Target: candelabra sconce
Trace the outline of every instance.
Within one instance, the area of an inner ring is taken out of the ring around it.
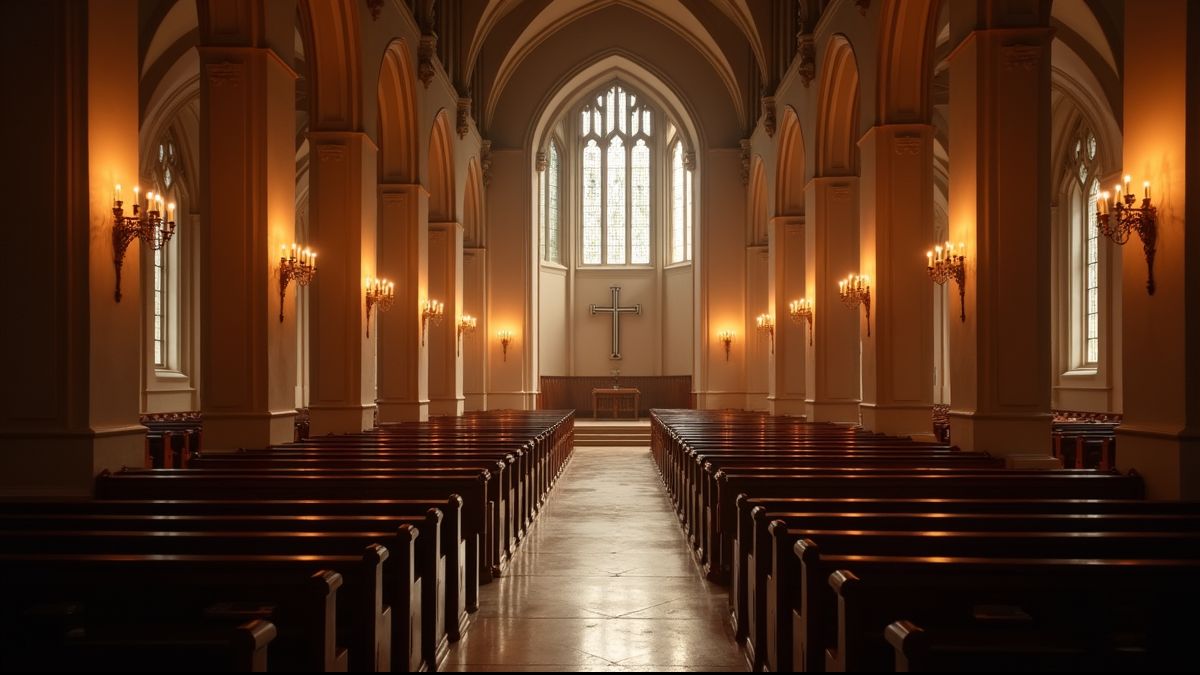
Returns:
[[[1123,185],[1119,184],[1114,187],[1115,195],[1104,191],[1097,203],[1097,222],[1099,232],[1118,245],[1125,245],[1129,240],[1132,232],[1136,232],[1142,242],[1148,270],[1148,277],[1146,287],[1149,295],[1154,295],[1156,288],[1153,271],[1153,267],[1156,250],[1157,228],[1157,209],[1151,202],[1150,181],[1143,182],[1144,192],[1140,207],[1135,206],[1137,197],[1131,191],[1131,176],[1125,175]]]
[[[756,325],[757,329],[760,333],[764,333],[768,335],[770,342],[770,352],[774,355],[774,349],[775,325],[773,317],[767,313],[756,316]]]
[[[802,320],[806,320],[808,325],[809,342],[810,346],[813,344],[813,309],[811,304],[806,298],[792,301],[789,305],[789,313],[792,320],[798,323]]]
[[[965,323],[965,282],[966,284],[964,245],[959,243],[957,246],[947,241],[945,246],[938,246],[932,251],[927,252],[927,271],[932,281],[939,285],[944,285],[949,279],[954,279],[958,286],[960,298],[960,320]]]
[[[171,239],[175,231],[174,210],[176,205],[172,202],[164,203],[163,195],[150,192],[146,194],[146,207],[143,211],[141,204],[140,188],[135,186],[131,217],[125,215],[121,192],[121,185],[114,185],[113,219],[114,217],[112,237],[114,250],[115,284],[114,300],[119,303],[122,297],[121,284],[123,261],[129,246],[136,237],[154,250],[161,250]],[[167,217],[163,218],[164,208]]]
[[[392,305],[395,297],[394,288],[394,283],[384,279],[365,277],[366,328],[366,337],[370,338],[370,320],[372,308],[377,307],[380,312],[387,311]]]
[[[730,361],[731,345],[734,335],[733,331],[727,329],[719,332],[718,338],[723,344],[726,361]]]
[[[461,352],[462,340],[464,333],[474,332],[477,326],[477,319],[472,316],[464,314],[457,324],[456,333],[457,342],[456,347],[456,354],[461,357]]]
[[[432,299],[428,299],[422,304],[421,321],[421,345],[425,347],[426,339],[427,326],[430,321],[439,325],[444,315],[444,303]]]
[[[507,354],[508,348],[513,338],[513,334],[512,331],[506,329],[498,332],[498,337],[502,347],[503,361],[507,362]]]
[[[307,286],[315,275],[317,253],[306,247],[302,249],[292,243],[290,250],[285,246],[281,245],[280,269],[279,275],[280,281],[280,306],[279,321],[284,322],[284,305],[287,287],[292,280],[296,281],[299,286]]]
[[[846,279],[839,282],[839,292],[842,302],[854,310],[861,304],[865,310],[867,325],[867,337],[871,337],[871,308],[869,276],[851,275]]]

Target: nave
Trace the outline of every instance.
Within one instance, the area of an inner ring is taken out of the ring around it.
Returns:
[[[534,528],[503,577],[481,591],[480,607],[469,635],[451,650],[446,669],[468,671],[556,670],[563,671],[710,671],[743,670],[745,665],[728,629],[728,605],[726,589],[702,580],[646,447],[579,447]]]

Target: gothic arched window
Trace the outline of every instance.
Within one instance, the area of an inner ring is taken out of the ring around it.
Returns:
[[[177,366],[172,357],[177,350],[172,349],[170,341],[176,338],[178,313],[177,283],[173,283],[170,252],[166,246],[150,251],[149,279],[150,311],[148,317],[152,323],[150,332],[153,363],[156,368],[169,369]],[[159,142],[153,154],[152,180],[155,193],[162,196],[167,203],[178,204],[181,159],[173,136],[169,132]],[[174,208],[174,217],[178,220],[182,209]]]
[[[582,163],[581,203],[582,215],[580,250],[582,265],[651,265],[652,129],[658,125],[654,114],[636,94],[629,92],[622,84],[614,84],[588,101],[580,112],[580,135]]]
[[[693,197],[693,178],[690,163],[686,159],[682,140],[678,140],[672,145],[671,156],[671,218],[670,241],[670,263],[678,263],[690,261],[692,257]]]
[[[1082,294],[1079,305],[1081,310],[1077,319],[1082,327],[1079,333],[1081,340],[1079,366],[1094,367],[1100,362],[1100,300],[1101,294],[1100,245],[1096,209],[1100,193],[1099,175],[1100,165],[1097,139],[1094,133],[1084,125],[1078,132],[1072,149],[1075,175],[1078,181],[1078,190],[1071,191],[1078,196],[1073,206],[1077,215],[1073,220],[1073,233],[1079,243],[1079,253],[1075,267],[1080,275],[1079,287]]]
[[[561,247],[562,237],[562,156],[557,142],[552,140],[546,155],[546,164],[540,176],[541,185],[539,203],[539,213],[542,230],[542,257],[545,262],[562,263]]]

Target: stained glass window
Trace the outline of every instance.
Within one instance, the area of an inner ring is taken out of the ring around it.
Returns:
[[[685,168],[683,142],[678,140],[673,146],[671,154],[672,169],[671,202],[670,263],[676,263],[691,260],[691,172]]]
[[[581,252],[584,265],[646,265],[651,263],[653,251],[653,143],[650,133],[651,111],[643,105],[642,99],[619,84],[614,84],[599,94],[580,112],[582,156],[582,221]]]
[[[172,332],[176,301],[172,294],[168,250],[152,250],[150,257],[150,295],[152,327],[151,331],[153,360],[155,368],[169,368],[171,359],[168,340]],[[169,135],[158,143],[153,173],[154,192],[163,197],[165,203],[177,203],[177,186],[180,168],[173,136]],[[175,208],[174,215],[177,219],[181,209]],[[167,213],[161,213],[165,220]]]
[[[546,165],[539,178],[538,214],[541,225],[541,254],[544,261],[562,263],[561,250],[562,231],[561,201],[562,167],[561,154],[557,142],[551,141],[547,155]]]
[[[1082,324],[1078,334],[1082,339],[1081,366],[1096,367],[1100,362],[1101,340],[1101,268],[1100,261],[1101,239],[1099,235],[1097,216],[1097,203],[1100,198],[1099,176],[1102,170],[1099,164],[1098,143],[1094,133],[1086,127],[1081,127],[1077,133],[1074,145],[1074,172],[1081,185],[1079,210],[1082,214],[1074,230],[1080,243],[1076,249],[1080,252],[1074,264],[1081,275],[1076,287],[1083,292],[1078,304],[1081,309],[1074,320]]]

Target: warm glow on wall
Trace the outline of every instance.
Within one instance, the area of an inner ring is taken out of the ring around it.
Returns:
[[[497,334],[502,347],[503,360],[507,362],[507,354],[508,348],[514,336],[513,332],[508,329],[501,329]]]
[[[723,329],[718,334],[718,339],[723,343],[725,355],[725,360],[728,362],[730,358],[731,344],[734,337],[734,331],[727,329]]]

